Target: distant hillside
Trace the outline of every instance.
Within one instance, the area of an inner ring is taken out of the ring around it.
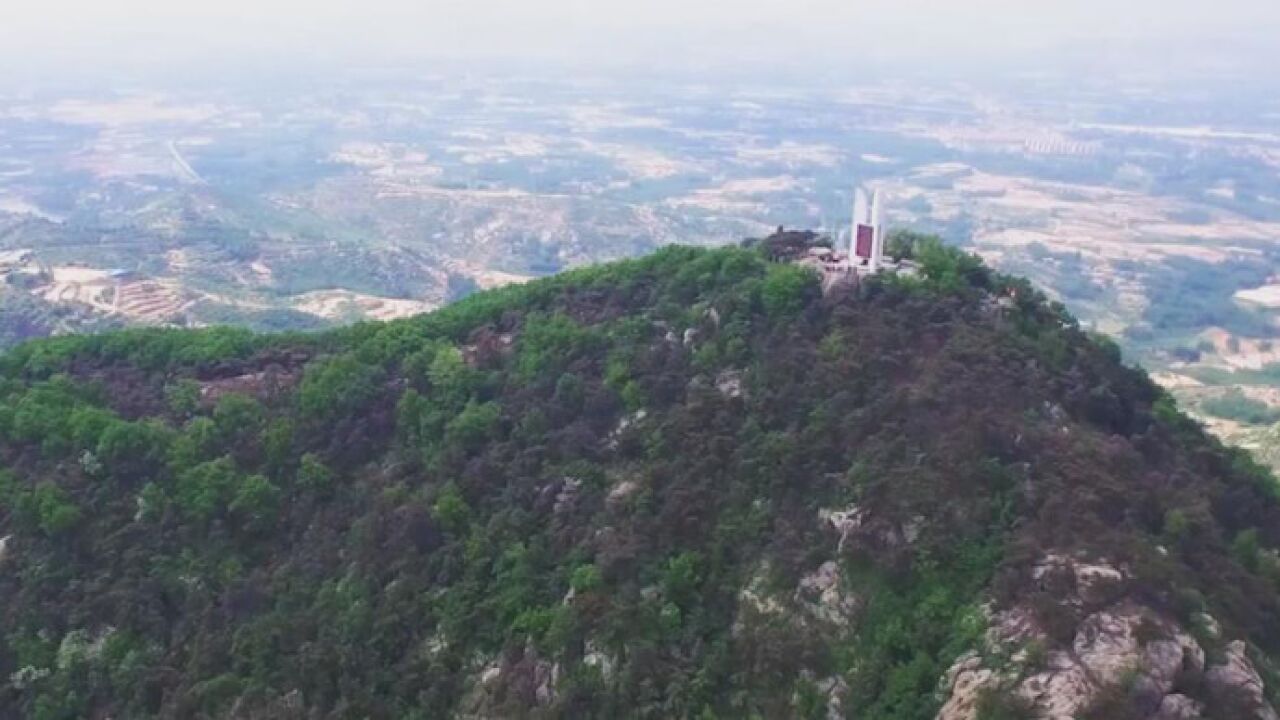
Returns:
[[[119,322],[76,306],[52,303],[20,290],[0,284],[0,353],[29,339],[45,337],[55,333],[99,331],[121,327]]]
[[[1151,381],[1028,285],[932,242],[911,247],[920,277],[879,276],[823,297],[816,276],[748,250],[678,248],[473,296],[427,316],[312,335],[255,335],[243,330],[146,330],[35,341],[0,359],[0,718],[788,718],[1272,718],[1280,682],[1280,506],[1275,478],[1186,419]]]

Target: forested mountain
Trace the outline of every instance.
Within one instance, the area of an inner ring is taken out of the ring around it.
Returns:
[[[971,257],[925,242],[915,248],[919,277],[878,276],[823,296],[816,276],[748,250],[679,248],[476,295],[426,316],[311,335],[256,335],[240,330],[141,330],[30,342],[0,360],[0,718],[842,718],[1271,718],[1280,683],[1280,503],[1274,478],[1188,421],[1153,383],[1024,282],[991,272]]]

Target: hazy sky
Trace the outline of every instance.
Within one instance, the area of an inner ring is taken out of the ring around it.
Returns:
[[[0,0],[0,56],[5,72],[131,66],[306,61],[324,59],[356,63],[390,59],[451,57],[569,61],[585,67],[620,65],[679,67],[683,64],[745,65],[851,63],[867,58],[886,63],[1032,59],[1064,52],[1139,55],[1156,67],[1203,56],[1224,63],[1246,62],[1260,68],[1279,67],[1280,0],[585,0],[139,0]]]

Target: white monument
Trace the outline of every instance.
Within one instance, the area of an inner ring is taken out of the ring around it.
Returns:
[[[869,203],[865,190],[858,187],[855,191],[848,257],[852,263],[865,265],[869,272],[876,272],[882,267],[883,259],[884,232],[882,218],[882,204],[880,192],[874,190]]]

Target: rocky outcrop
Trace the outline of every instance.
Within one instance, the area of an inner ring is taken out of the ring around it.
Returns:
[[[483,368],[491,367],[513,352],[515,341],[515,333],[507,332],[498,332],[490,327],[482,327],[472,332],[469,338],[469,342],[460,348],[462,360],[470,367]]]
[[[826,630],[839,630],[849,627],[861,605],[858,597],[845,589],[839,564],[834,561],[826,561],[814,570],[802,576],[790,597],[766,591],[767,580],[770,570],[767,564],[762,564],[747,584],[738,592],[739,614],[735,627],[735,635],[742,631],[746,613],[784,619],[798,630],[805,628],[820,628]]]
[[[1107,686],[1119,683],[1125,674],[1136,670],[1141,664],[1142,649],[1137,638],[1137,628],[1145,621],[1141,609],[1126,606],[1096,613],[1086,618],[1079,626],[1072,644],[1071,655],[1084,670],[1089,678],[1098,685]]]
[[[599,671],[603,680],[608,681],[614,677],[617,662],[615,658],[598,646],[593,641],[589,640],[585,644],[583,658],[583,664]]]
[[[554,704],[559,697],[558,686],[561,674],[561,665],[544,658],[530,645],[486,664],[471,677],[470,688],[459,705],[459,717],[474,719],[512,716],[509,708],[521,708],[524,712],[534,708],[545,708]]]
[[[647,416],[647,411],[640,409],[632,413],[624,416],[620,418],[616,426],[605,439],[605,448],[611,450],[616,450],[626,433],[644,420]]]
[[[566,477],[563,480],[556,494],[553,507],[553,514],[560,515],[570,511],[573,507],[577,500],[582,483],[580,479],[572,477]]]
[[[743,396],[743,372],[740,370],[730,369],[726,369],[717,374],[715,381],[715,385],[718,391],[728,398],[738,398]]]
[[[835,561],[827,561],[816,570],[804,576],[797,587],[794,597],[808,615],[826,623],[842,626],[847,625],[860,606],[856,597],[843,591],[839,566]]]
[[[1237,640],[1227,644],[1223,661],[1210,667],[1205,674],[1205,679],[1212,701],[1239,710],[1241,720],[1277,720],[1277,713],[1265,700],[1263,683],[1253,664],[1247,656],[1245,642]]]
[[[976,653],[968,653],[955,662],[947,674],[943,685],[951,690],[947,699],[937,716],[938,720],[973,720],[977,716],[980,701],[984,692],[999,686],[1003,681],[994,669],[984,666],[983,658]]]
[[[250,699],[245,696],[239,697],[225,716],[230,720],[304,720],[307,716],[304,698],[301,691],[295,689],[283,694],[266,700]]]
[[[1055,651],[1048,654],[1044,669],[1023,681],[1016,689],[1016,694],[1027,699],[1042,718],[1069,719],[1093,700],[1098,688],[1088,675],[1086,668],[1064,651]]]
[[[843,720],[846,716],[844,709],[849,691],[849,687],[844,680],[838,677],[829,677],[815,682],[815,688],[826,700],[826,720]]]
[[[786,613],[787,609],[783,602],[765,590],[769,569],[768,563],[762,563],[753,575],[751,580],[738,592],[738,616],[735,620],[734,631],[735,636],[741,633],[743,628],[744,612],[767,616],[772,615],[782,615]]]
[[[1117,600],[1123,593],[1125,582],[1130,578],[1127,568],[1115,566],[1105,560],[1088,560],[1050,552],[1031,569],[1031,577],[1040,588],[1052,592],[1070,606],[1097,606]]]
[[[1150,720],[1199,720],[1202,716],[1203,709],[1200,703],[1184,695],[1178,694],[1171,694],[1164,697],[1155,713],[1150,716]]]
[[[922,518],[914,517],[904,522],[896,522],[887,518],[874,516],[855,504],[842,509],[823,508],[819,510],[819,522],[835,531],[838,538],[836,549],[838,555],[854,551],[873,553],[881,562],[888,562],[892,556],[898,555],[918,539],[923,523]]]
[[[640,484],[634,480],[622,480],[611,487],[606,498],[606,503],[609,508],[614,509],[624,506],[628,499],[634,496],[640,489]]]
[[[847,542],[862,526],[865,516],[864,511],[856,505],[851,505],[843,510],[823,509],[819,510],[819,520],[834,529],[838,534],[837,553],[842,552]]]
[[[992,615],[985,649],[960,657],[943,680],[949,692],[939,720],[975,720],[980,696],[989,691],[1016,696],[1030,705],[1034,717],[1049,720],[1071,720],[1093,705],[1103,693],[1121,688],[1137,716],[1157,720],[1188,720],[1202,717],[1203,704],[1180,691],[1185,682],[1206,687],[1214,708],[1240,708],[1234,716],[1259,720],[1278,720],[1265,698],[1263,683],[1239,640],[1228,645],[1223,661],[1206,668],[1206,653],[1196,640],[1175,622],[1149,607],[1124,596],[1098,609],[1098,603],[1112,600],[1127,580],[1127,571],[1104,561],[1084,562],[1052,554],[1033,567],[1031,576],[1044,587],[1071,588],[1058,598],[1064,606],[1083,609],[1086,614],[1076,626],[1070,644],[1054,646],[1027,607],[1016,606]],[[1047,647],[1039,661],[1032,658],[1026,647]]]

